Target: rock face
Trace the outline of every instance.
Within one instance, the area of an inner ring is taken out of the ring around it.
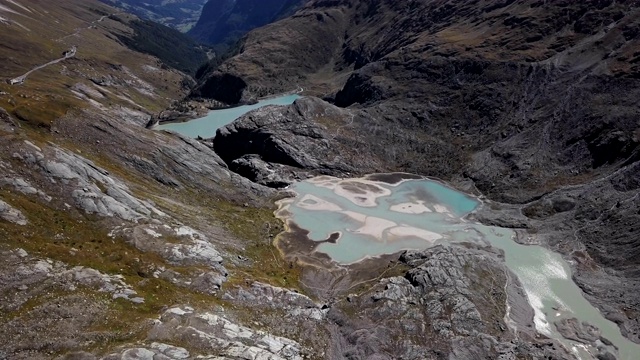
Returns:
[[[302,346],[295,341],[286,338],[275,336],[237,324],[221,315],[210,313],[197,313],[191,308],[171,308],[164,313],[151,331],[149,337],[153,340],[171,339],[180,338],[187,340],[199,349],[208,353],[216,353],[222,355],[226,358],[289,360],[301,360]],[[136,349],[135,351],[151,352],[146,349]],[[113,359],[125,359],[124,354],[119,358],[114,356]]]
[[[336,174],[346,174],[355,169],[344,156],[354,156],[343,149],[343,147],[332,140],[335,135],[329,128],[321,123],[321,118],[326,118],[346,122],[346,118],[351,118],[349,113],[315,98],[298,99],[290,108],[265,107],[249,113],[230,124],[218,130],[214,139],[214,148],[223,160],[242,174],[248,175],[254,179],[263,178],[262,183],[269,183],[269,172],[279,173],[280,179],[286,178],[286,172],[295,171],[306,171]],[[269,169],[262,162],[286,166]],[[251,158],[243,157],[247,155],[256,155]],[[275,184],[285,181],[276,179]]]
[[[28,222],[24,215],[18,210],[14,208],[5,202],[0,199],[0,219],[19,225],[26,225]]]
[[[280,164],[268,163],[261,159],[260,155],[254,154],[249,154],[233,160],[230,165],[230,169],[239,174],[256,183],[270,187],[277,188],[285,187],[293,183],[298,177],[294,169],[285,165]],[[287,173],[292,174],[287,176]]]
[[[200,17],[195,26],[189,31],[189,35],[204,43],[226,47],[232,46],[238,39],[251,30],[266,25],[292,13],[306,1],[300,0],[241,0],[237,1],[225,0],[209,0],[204,6]]]
[[[638,341],[637,307],[638,281],[637,265],[638,233],[636,208],[640,190],[637,175],[640,158],[640,136],[636,102],[640,81],[637,59],[640,10],[635,2],[602,1],[595,6],[569,1],[554,2],[436,1],[317,1],[286,19],[253,32],[245,38],[238,53],[219,66],[212,74],[234,76],[244,81],[241,99],[303,87],[310,94],[320,95],[342,109],[336,115],[308,117],[303,129],[324,128],[325,149],[340,149],[341,170],[355,174],[373,171],[402,171],[434,176],[460,183],[470,181],[491,200],[512,204],[513,212],[525,214],[506,218],[481,218],[488,223],[527,229],[541,240],[576,261],[576,281],[609,318],[619,323],[626,336]],[[225,130],[215,142],[233,138],[239,151],[222,158],[228,162],[247,154],[259,154],[263,161],[310,168],[322,174],[324,152],[292,146],[290,152],[308,154],[282,158],[276,145],[257,148],[247,142],[256,134],[268,133],[268,144],[282,144],[295,137],[295,143],[310,142],[295,135],[301,118],[291,109],[278,110],[278,115],[257,113],[238,122],[256,124],[257,132]],[[204,80],[201,86],[215,87],[215,77]],[[318,101],[316,107],[334,108]],[[333,164],[323,171],[331,174]],[[292,31],[305,36],[288,36]],[[329,136],[338,128],[339,136]]]
[[[345,357],[366,358],[375,354],[388,354],[382,358],[425,359],[463,359],[476,358],[509,359],[524,356],[551,358],[568,358],[569,354],[554,349],[554,344],[537,343],[532,337],[534,332],[531,326],[533,311],[528,305],[522,290],[517,290],[517,284],[510,283],[508,272],[501,263],[497,254],[492,254],[470,247],[448,246],[408,252],[402,255],[398,261],[410,267],[404,275],[381,280],[369,290],[356,295],[351,295],[333,305],[327,317],[340,326],[333,335],[343,339],[333,343],[331,358]],[[508,301],[518,311],[508,315],[519,333],[519,339],[515,337],[505,323],[505,305]],[[510,289],[508,298],[505,289]]]
[[[90,161],[59,148],[47,149],[51,152],[45,156],[41,149],[35,146],[26,146],[23,151],[14,152],[13,157],[24,161],[25,165],[36,166],[54,182],[59,181],[65,184],[75,184],[71,194],[79,207],[88,213],[111,217],[115,216],[125,220],[131,220],[154,216],[163,216],[162,212],[151,205],[132,196],[126,185],[111,177],[107,171],[97,166]],[[24,193],[35,194],[39,192],[16,179],[13,183]]]

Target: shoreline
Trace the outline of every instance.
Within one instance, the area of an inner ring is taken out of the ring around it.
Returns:
[[[403,172],[393,172],[391,173],[374,173],[356,177],[340,178],[326,175],[322,175],[299,181],[300,182],[309,181],[321,187],[323,182],[332,181],[337,183],[342,181],[351,180],[361,180],[367,182],[383,184],[394,188],[406,182],[413,181],[426,180],[435,182],[454,191],[457,191],[470,198],[478,202],[478,206],[459,218],[464,223],[469,222],[469,216],[481,210],[487,204],[479,196],[459,190],[439,178]],[[289,234],[293,234],[290,223],[293,223],[296,228],[299,228],[287,210],[299,195],[301,194],[288,187],[282,190],[287,192],[287,197],[278,200],[274,203],[278,207],[273,213],[275,217],[283,222],[284,230],[275,237],[272,243],[284,258],[289,254],[279,245],[282,236]],[[393,255],[402,253],[409,250],[422,250],[416,248],[406,249],[374,255],[368,255],[361,259],[348,263],[342,263],[333,259],[327,254],[317,250],[317,247],[325,241],[316,241],[307,237],[306,242],[316,242],[314,249],[304,256],[312,258],[316,256],[318,261],[325,256],[329,258],[329,262],[331,266],[346,267],[357,265],[365,261],[387,257]],[[381,180],[380,178],[388,177],[396,180],[392,182]],[[431,240],[433,241],[441,240],[440,238]],[[433,243],[430,247],[438,245]],[[476,223],[482,225],[482,223],[476,221]],[[348,195],[343,197],[348,199]],[[314,182],[314,179],[320,180]]]

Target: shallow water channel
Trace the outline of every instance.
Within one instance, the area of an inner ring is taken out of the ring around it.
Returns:
[[[278,216],[308,231],[310,240],[324,241],[315,251],[325,253],[338,263],[349,264],[368,258],[410,249],[421,249],[440,244],[445,245],[452,242],[472,242],[491,245],[504,251],[507,267],[517,276],[524,287],[529,301],[535,312],[535,326],[538,331],[559,340],[580,359],[595,359],[596,349],[564,338],[558,332],[554,323],[560,319],[576,318],[581,322],[586,322],[599,328],[602,336],[612,342],[619,350],[619,359],[638,359],[640,346],[623,337],[617,325],[603,317],[600,312],[585,299],[581,291],[571,278],[571,270],[567,262],[558,254],[539,246],[518,244],[513,240],[514,232],[508,229],[487,226],[467,221],[465,216],[482,204],[479,200],[452,189],[441,183],[426,179],[403,180],[387,175],[376,175],[360,179],[340,179],[324,176],[293,184],[292,189],[299,195],[279,202]],[[330,238],[336,241],[325,241]]]
[[[236,107],[210,111],[205,117],[184,122],[171,123],[159,125],[156,129],[161,130],[169,130],[174,131],[183,135],[195,138],[199,136],[203,138],[209,138],[214,137],[218,129],[232,122],[249,111],[254,110],[267,105],[287,105],[291,104],[301,96],[294,94],[261,100],[256,104],[240,106]]]

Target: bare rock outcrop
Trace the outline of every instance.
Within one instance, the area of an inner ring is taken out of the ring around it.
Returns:
[[[0,219],[19,225],[27,225],[28,222],[25,216],[21,212],[2,200],[0,200]]]
[[[279,360],[283,359],[292,360],[301,360],[302,346],[294,340],[272,335],[265,332],[241,325],[227,318],[222,314],[210,312],[197,312],[188,307],[183,308],[173,307],[164,312],[149,334],[150,339],[156,341],[165,341],[169,339],[180,339],[199,349],[199,351],[223,356],[230,358],[241,358],[250,360],[265,359]],[[139,351],[151,352],[151,350],[141,350]]]
[[[439,246],[421,251],[410,251],[403,254],[398,261],[409,267],[404,275],[381,280],[369,290],[358,294],[352,294],[332,305],[327,317],[336,324],[333,336],[339,339],[332,348],[334,357],[344,356],[356,358],[366,358],[374,354],[387,354],[379,358],[422,359],[426,358],[449,359],[465,359],[477,357],[501,359],[512,359],[524,355],[564,359],[570,356],[552,342],[534,340],[533,311],[529,305],[523,292],[511,278],[498,253],[492,253],[471,245],[467,247],[453,245],[443,247]],[[507,302],[516,312],[506,315]],[[402,346],[394,346],[396,339],[401,339]]]
[[[293,16],[247,36],[236,54],[224,62],[211,74],[232,76],[243,82],[240,99],[262,92],[279,93],[302,85],[308,93],[322,97],[342,108],[317,117],[296,114],[295,106],[269,115],[257,112],[220,133],[220,144],[232,138],[238,141],[224,143],[238,152],[222,157],[228,163],[248,154],[258,154],[263,162],[280,163],[330,174],[402,171],[432,176],[459,183],[472,183],[477,190],[493,201],[510,204],[513,215],[501,216],[480,215],[481,222],[536,232],[549,246],[574,260],[575,280],[607,317],[617,322],[626,336],[638,342],[638,241],[637,213],[640,140],[637,107],[640,72],[638,58],[640,9],[635,2],[599,1],[596,5],[578,2],[500,1],[414,2],[345,0],[341,1],[316,1]],[[340,157],[340,167],[326,160]],[[315,99],[316,107],[332,108]],[[307,146],[289,146],[288,139]],[[291,30],[305,35],[290,37]],[[228,150],[215,146],[221,154]]]
[[[221,158],[240,173],[259,179],[268,184],[280,184],[285,179],[290,178],[292,172],[301,176],[312,173],[343,175],[356,171],[363,172],[366,168],[366,163],[355,167],[352,159],[355,155],[345,150],[345,145],[333,140],[339,130],[340,125],[353,120],[353,115],[349,111],[340,109],[317,98],[304,98],[295,101],[291,107],[265,107],[251,112],[230,124],[218,130],[214,142],[214,148]],[[334,134],[330,129],[330,124],[323,124],[322,119],[329,119],[338,126]]]

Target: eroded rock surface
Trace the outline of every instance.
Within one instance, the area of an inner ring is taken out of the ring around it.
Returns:
[[[20,192],[26,195],[37,195],[46,201],[51,201],[51,196],[47,195],[43,190],[38,189],[24,179],[19,177],[4,177],[0,179],[0,185],[13,187],[15,190]]]
[[[340,336],[344,341],[334,343],[333,356],[351,356],[357,358],[386,353],[382,358],[396,358],[417,359],[432,358],[465,359],[479,356],[498,359],[514,359],[525,354],[533,357],[569,358],[568,354],[551,341],[536,342],[533,338],[535,331],[532,325],[533,311],[529,306],[522,290],[508,278],[508,272],[497,254],[488,253],[472,246],[468,248],[455,246],[437,247],[422,251],[410,251],[401,256],[400,262],[410,267],[404,276],[381,280],[369,290],[359,294],[352,294],[335,304],[327,316],[338,325],[333,336]],[[506,318],[505,307],[508,301],[517,311]],[[395,347],[395,339],[401,339],[402,346]],[[519,337],[514,336],[513,331],[518,331]],[[504,322],[508,317],[510,325]]]
[[[158,341],[166,339],[181,339],[189,342],[191,346],[196,346],[201,352],[219,354],[229,358],[240,358],[249,360],[266,359],[278,360],[282,359],[301,360],[302,346],[295,341],[285,338],[271,335],[265,332],[240,325],[226,318],[223,314],[195,312],[192,308],[171,308],[164,313],[156,323],[150,333],[149,338]]]
[[[330,105],[318,99],[308,98],[295,101],[291,107],[277,108],[268,106],[251,112],[230,124],[218,130],[214,142],[214,149],[226,163],[238,162],[244,155],[255,154],[264,162],[284,165],[306,171],[319,171],[335,174],[345,174],[353,170],[343,156],[351,156],[331,142],[333,136],[326,127],[319,124],[316,120],[323,117],[332,118],[336,117],[340,119],[350,117],[349,113],[336,107]]]
[[[97,166],[91,161],[57,147],[49,147],[44,150],[32,144],[28,144],[20,150],[13,153],[14,158],[22,160],[25,164],[38,167],[51,182],[59,181],[72,187],[71,193],[78,207],[91,214],[111,217],[115,216],[125,220],[132,220],[164,215],[161,211],[155,208],[149,203],[135,198],[130,192],[127,186],[116,178],[110,176],[109,172]]]
[[[27,220],[25,216],[21,212],[2,200],[0,200],[0,218],[4,220],[15,224],[22,225],[27,225]]]

